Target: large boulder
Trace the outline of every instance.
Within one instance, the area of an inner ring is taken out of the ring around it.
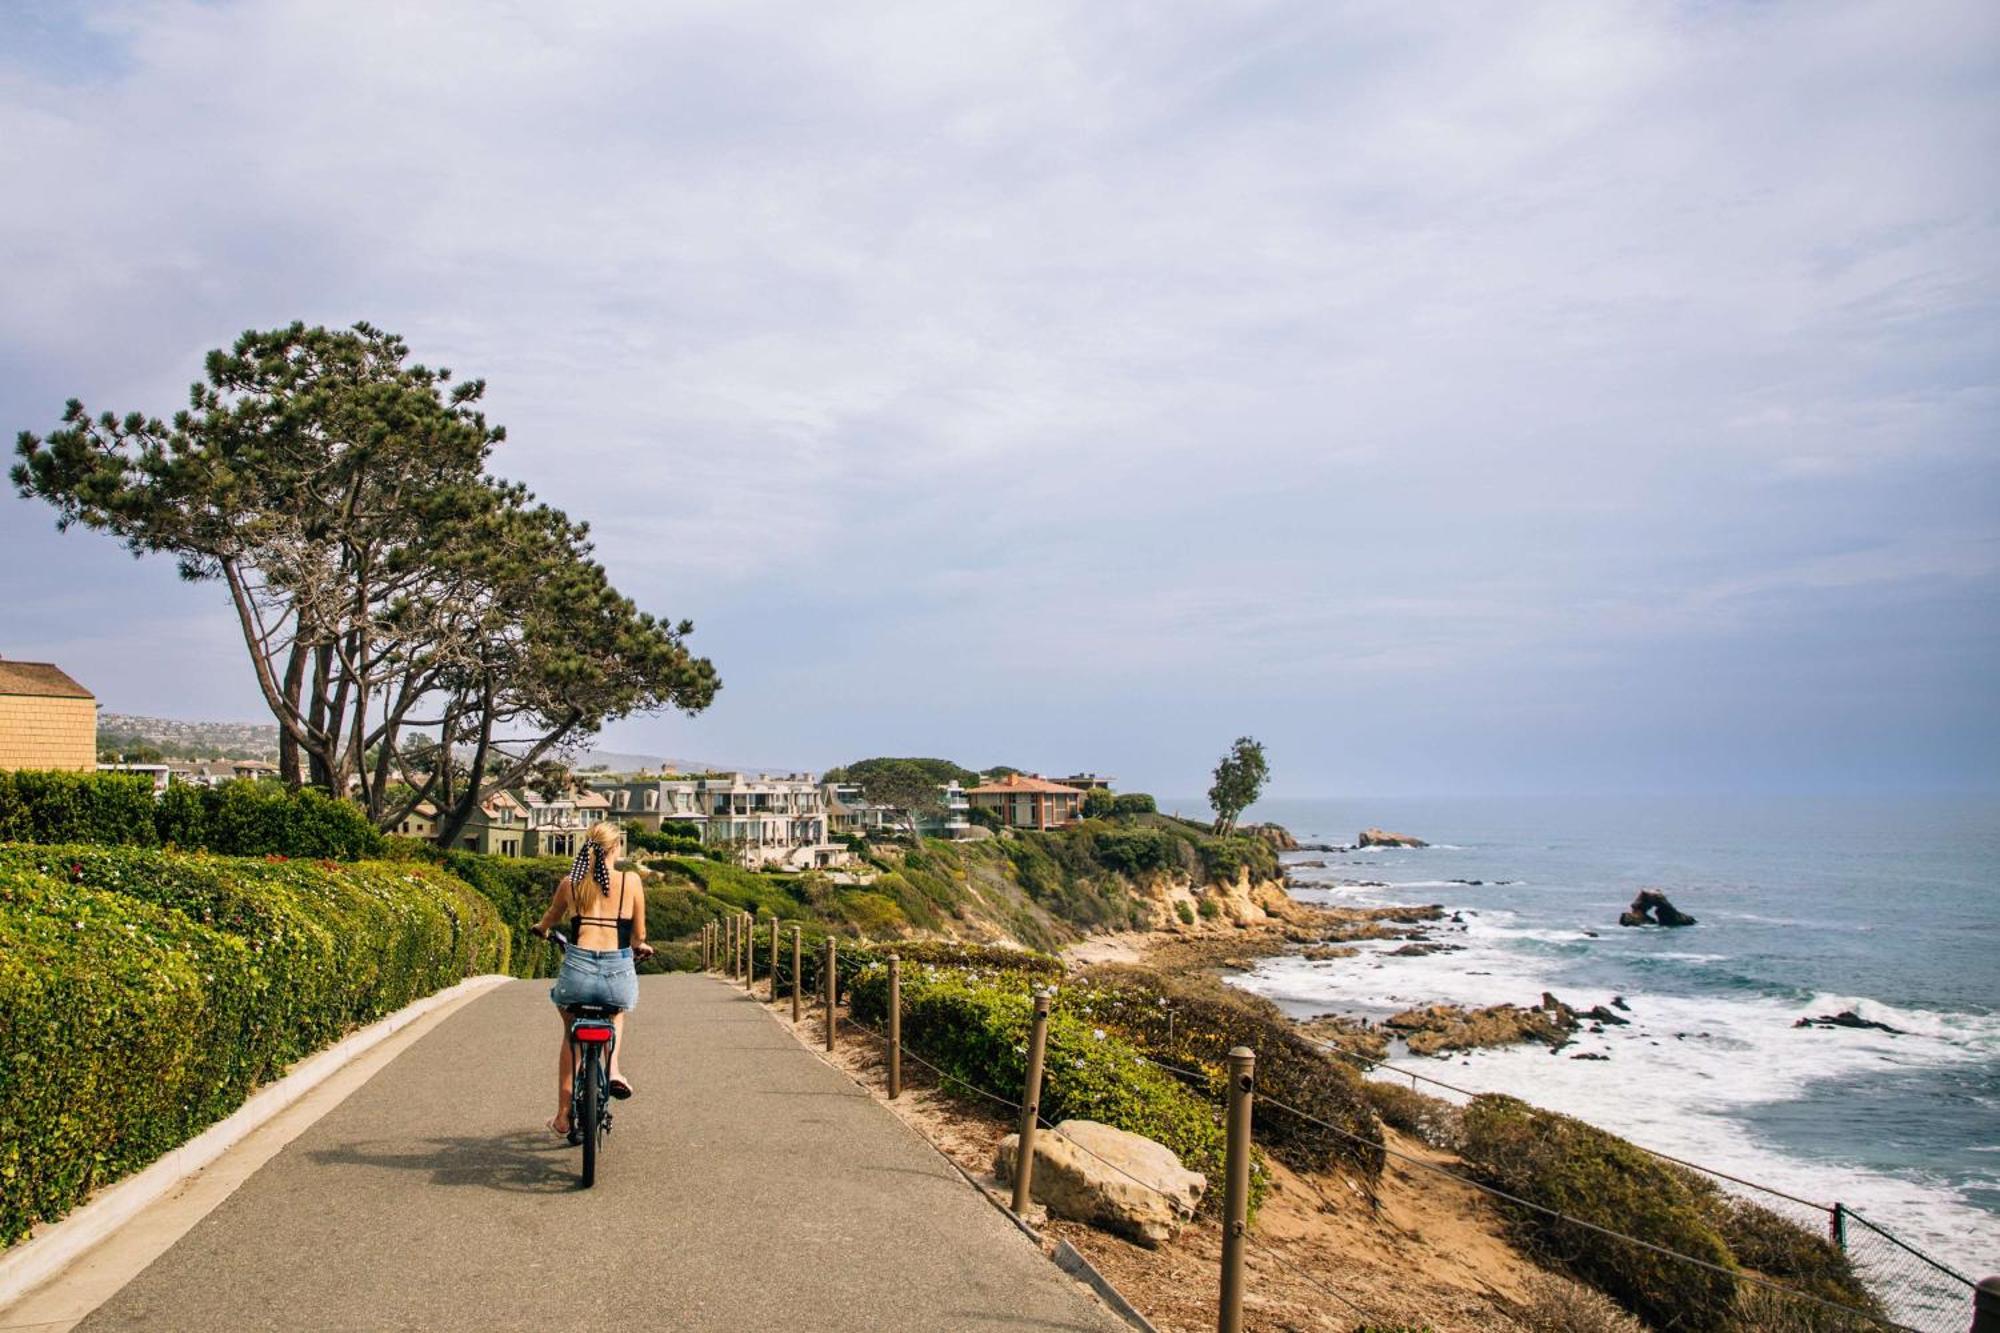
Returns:
[[[1031,1195],[1054,1215],[1081,1221],[1125,1236],[1151,1249],[1170,1239],[1181,1223],[1192,1216],[1207,1185],[1204,1175],[1186,1169],[1172,1150],[1148,1138],[1093,1121],[1073,1119],[1036,1133]],[[1019,1134],[1009,1134],[997,1147],[993,1171],[1002,1184],[1011,1185],[1019,1152]]]
[[[1242,834],[1258,838],[1270,845],[1275,851],[1283,853],[1300,850],[1300,846],[1291,833],[1282,826],[1272,823],[1241,826],[1237,831]]]
[[[1356,846],[1361,848],[1374,847],[1390,847],[1421,848],[1429,846],[1426,842],[1414,836],[1391,832],[1378,828],[1372,827],[1360,833],[1357,838]]]

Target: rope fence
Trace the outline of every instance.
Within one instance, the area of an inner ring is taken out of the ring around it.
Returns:
[[[1225,1195],[1221,1221],[1223,1250],[1216,1327],[1223,1333],[1241,1333],[1248,1234],[1252,1102],[1380,1152],[1416,1171],[1480,1192],[1516,1210],[1755,1288],[1765,1297],[1795,1310],[1801,1326],[1896,1330],[1906,1333],[1965,1333],[1969,1306],[1971,1333],[2000,1333],[2000,1277],[1977,1283],[1840,1203],[1824,1204],[1663,1153],[1641,1148],[1656,1158],[1825,1215],[1828,1238],[1847,1254],[1891,1312],[1882,1314],[1810,1292],[1763,1275],[1691,1255],[1535,1201],[1390,1145],[1380,1144],[1274,1097],[1256,1095],[1255,1053],[1241,1046],[1230,1051],[1220,1113],[1226,1127]],[[901,1034],[899,958],[888,955],[889,1025],[887,1030],[846,1013],[844,1022],[880,1041],[888,1060],[888,1096],[900,1096],[902,1060],[908,1059],[940,1081],[1012,1112],[1019,1127],[1012,1212],[1025,1214],[1032,1189],[1035,1136],[1044,1131],[1181,1212],[1185,1204],[1064,1133],[1040,1113],[1041,1079],[1050,1007],[1047,991],[1037,987],[1034,996],[1027,1075],[1020,1101],[949,1071],[911,1049]],[[723,972],[754,995],[758,991],[757,922],[745,912],[702,928],[700,951],[705,971]],[[840,1023],[837,943],[826,937],[817,998],[828,1052],[835,1051]],[[1257,1255],[1368,1321],[1372,1313],[1313,1273],[1260,1243]],[[1335,1056],[1473,1097],[1480,1093],[1323,1042],[1312,1042]],[[1147,1063],[1213,1098],[1219,1074],[1140,1056]],[[793,926],[789,978],[794,1021],[801,1019],[803,1002],[800,931]],[[780,925],[769,922],[768,1002],[780,1002]]]

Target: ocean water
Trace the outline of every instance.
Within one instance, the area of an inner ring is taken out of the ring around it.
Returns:
[[[1541,1046],[1399,1062],[1476,1091],[1508,1092],[1610,1129],[1644,1145],[1818,1200],[1845,1204],[1975,1278],[2000,1272],[2000,800],[1617,800],[1266,800],[1244,817],[1282,823],[1303,841],[1346,843],[1372,824],[1432,841],[1430,849],[1292,854],[1290,862],[1326,860],[1326,868],[1294,867],[1296,897],[1337,904],[1438,903],[1463,917],[1436,937],[1463,948],[1425,957],[1386,957],[1396,943],[1363,944],[1358,957],[1312,964],[1296,956],[1272,959],[1236,981],[1298,1014],[1339,1012],[1376,1018],[1427,1002],[1535,1004],[1544,990],[1581,1009],[1624,996],[1632,1021],[1553,1055]],[[1658,887],[1700,924],[1683,929],[1619,928],[1617,918],[1641,887]],[[1794,1020],[1846,1009],[1905,1031],[1795,1029]]]

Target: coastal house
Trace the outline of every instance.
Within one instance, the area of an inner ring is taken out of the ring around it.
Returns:
[[[968,789],[965,794],[972,809],[986,809],[996,813],[1004,825],[1014,828],[1044,830],[1064,827],[1080,821],[1083,791],[1074,786],[1027,774],[1009,774],[995,781]]]
[[[157,796],[166,791],[171,782],[171,765],[164,763],[122,763],[100,763],[96,765],[97,772],[120,772],[134,774],[145,777],[151,782],[154,795]]]
[[[52,769],[85,772],[94,770],[97,759],[97,706],[93,694],[53,664],[0,659],[0,769]]]
[[[830,841],[826,795],[811,774],[757,775],[732,774],[670,775],[597,783],[595,789],[608,799],[608,816],[633,827],[657,832],[664,821],[693,825],[704,844],[732,852],[745,866],[802,869],[845,862],[846,850]]]
[[[172,761],[167,765],[171,781],[195,786],[218,787],[232,781],[276,778],[278,774],[276,766],[263,761],[247,759],[232,760],[224,759],[207,761]]]
[[[436,837],[438,829],[438,809],[431,801],[421,801],[398,823],[394,831],[399,835],[429,841]]]
[[[1110,791],[1115,778],[1091,773],[1080,773],[1052,780],[1064,785],[1076,788],[1081,791],[1098,790]]]
[[[472,814],[461,831],[457,844],[466,850],[497,856],[520,856],[526,835],[527,809],[511,792],[501,791],[493,794]]]

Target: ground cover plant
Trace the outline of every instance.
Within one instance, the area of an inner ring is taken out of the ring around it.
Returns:
[[[1129,1042],[1066,1008],[1049,1016],[1041,1111],[1050,1124],[1073,1118],[1090,1119],[1150,1138],[1170,1148],[1188,1168],[1204,1173],[1214,1186],[1203,1199],[1205,1208],[1219,1207],[1224,1164],[1224,1140],[1219,1107],[1146,1061]],[[1018,1102],[1025,1082],[1034,979],[1022,973],[923,965],[902,970],[902,1036],[912,1053],[965,1083]],[[885,967],[873,964],[859,971],[849,989],[852,1012],[861,1021],[878,1027],[886,1020],[887,976]],[[1269,1187],[1260,1159],[1253,1170],[1253,1207]]]
[[[447,874],[416,863],[231,858],[131,848],[0,845],[0,1240],[11,1245],[36,1222],[59,1216],[95,1187],[144,1165],[238,1106],[255,1085],[350,1030],[469,975],[505,969],[509,933],[485,898]]]
[[[1247,1046],[1257,1053],[1256,1078],[1260,1094],[1253,1111],[1254,1134],[1280,1160],[1302,1169],[1322,1169],[1338,1162],[1359,1170],[1369,1181],[1378,1177],[1384,1161],[1382,1129],[1361,1078],[1321,1047],[1300,1035],[1276,1005],[1204,978],[1183,980],[1147,968],[1102,965],[1064,988],[1058,1001],[1063,1009],[1117,1030],[1148,1057],[1206,1075],[1210,1096],[1221,1097],[1226,1083],[1227,1055],[1234,1046]],[[1331,1130],[1280,1107],[1280,1103],[1335,1128]]]

